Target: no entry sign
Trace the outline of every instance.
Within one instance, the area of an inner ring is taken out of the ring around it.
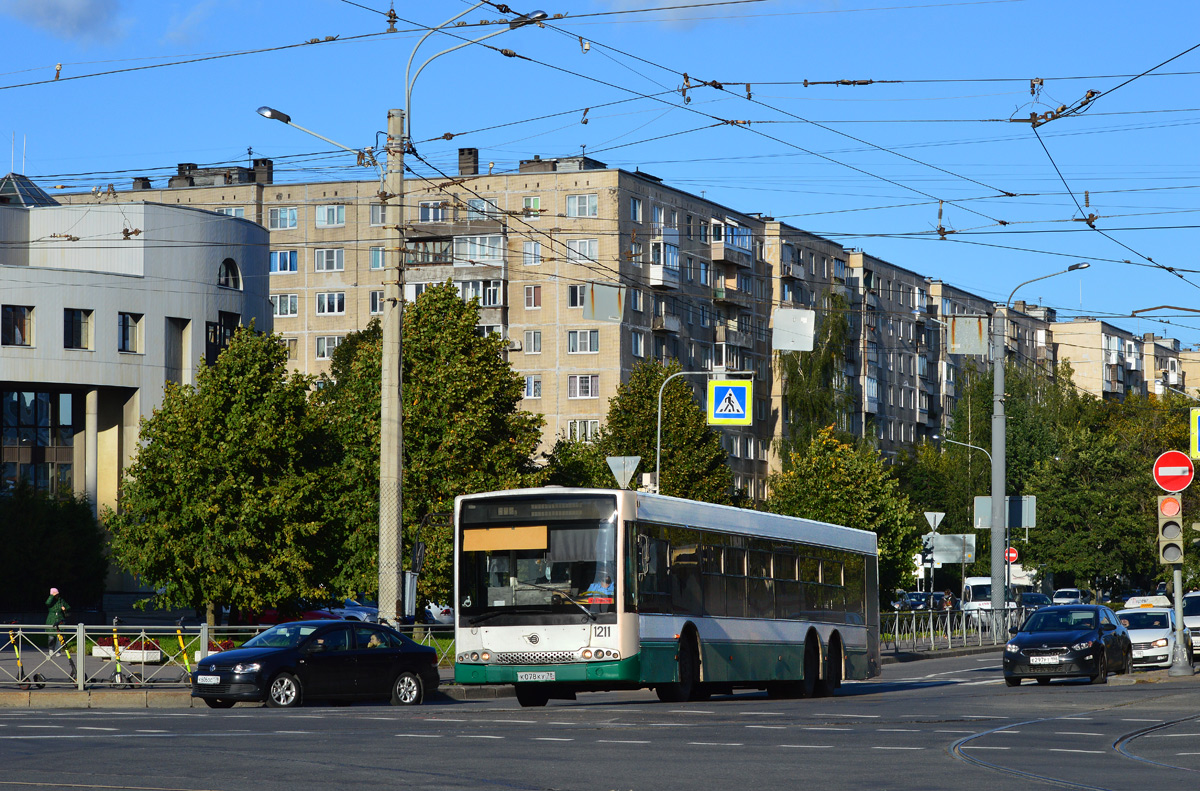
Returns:
[[[1018,550],[1014,547],[1010,547],[1005,551],[1005,556],[1006,560],[1010,563],[1015,563],[1018,559]]]
[[[1164,490],[1170,493],[1179,492],[1188,487],[1193,480],[1194,470],[1192,461],[1187,454],[1177,451],[1167,451],[1158,457],[1153,466],[1153,475],[1156,483]]]

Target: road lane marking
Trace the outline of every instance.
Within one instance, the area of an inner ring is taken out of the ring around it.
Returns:
[[[963,745],[961,749],[968,749],[991,750],[1009,750],[1012,749],[1008,747],[992,746],[969,745]]]
[[[169,731],[157,729],[137,729],[136,732],[139,733],[146,733],[157,734],[168,733]]]
[[[505,719],[496,719],[494,720],[487,720],[487,722],[498,723],[528,724],[536,724],[537,720],[527,720]]]
[[[1006,716],[988,715],[963,715],[963,719],[987,719],[991,720],[996,719],[1010,719]]]
[[[1099,750],[1066,749],[1064,748],[1049,748],[1049,751],[1056,752],[1076,753],[1093,754],[1105,754],[1105,751]]]
[[[308,731],[290,730],[280,730],[275,732],[276,734],[295,735],[309,735],[313,733]]]
[[[694,714],[703,714],[705,715],[717,713],[713,711],[695,710],[670,710],[669,713]]]
[[[744,746],[743,743],[725,743],[703,742],[689,742],[688,745],[693,746]]]
[[[918,729],[890,728],[880,728],[876,730],[879,732],[900,732],[904,733],[919,732],[921,731]]]
[[[1068,735],[1091,736],[1103,736],[1103,733],[1093,732],[1055,732],[1055,735]]]
[[[882,715],[867,715],[847,714],[841,713],[837,714],[823,713],[814,713],[810,716],[829,717],[838,717],[861,718],[878,718]]]
[[[37,729],[57,729],[62,728],[65,726],[57,725],[19,725],[18,728]]]
[[[405,733],[396,734],[397,737],[420,738],[443,738],[443,734],[427,734]]]
[[[504,736],[494,735],[469,735],[459,734],[456,738],[475,739],[495,739],[497,740],[506,738]]]
[[[1171,733],[1167,734],[1149,734],[1144,738],[1162,738],[1185,737],[1193,737],[1200,736],[1198,733]],[[29,726],[21,726],[24,727],[31,727]]]
[[[1159,722],[1161,721],[1156,719],[1136,718],[1125,718],[1120,721],[1127,722]]]
[[[647,740],[596,740],[600,743],[627,744],[650,744],[651,742]]]
[[[746,716],[786,716],[781,712],[758,712],[752,711],[750,712],[739,712],[739,715]]]
[[[802,727],[801,730],[814,731],[851,731],[851,728],[831,727]]]
[[[924,747],[908,746],[875,746],[871,749],[886,750],[924,750]]]
[[[1080,716],[1076,716],[1074,717],[1061,717],[1057,719],[1065,721],[1081,721],[1092,720],[1092,717]]]
[[[452,718],[448,718],[430,717],[425,719],[430,721],[449,722],[467,722],[468,720],[464,719]]]
[[[116,728],[109,727],[87,726],[78,726],[77,729],[79,730],[100,731],[104,731],[109,732],[119,730]]]
[[[569,742],[575,740],[572,738],[550,737],[534,737],[533,740],[542,741]]]
[[[791,748],[814,749],[831,749],[833,745],[812,745],[790,744],[781,744],[780,747]]]
[[[786,726],[762,725],[753,724],[744,726],[744,727],[748,728],[763,729],[786,729]]]

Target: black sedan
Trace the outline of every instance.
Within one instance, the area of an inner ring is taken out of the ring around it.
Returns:
[[[1097,605],[1063,605],[1042,608],[1030,614],[1020,629],[1011,629],[1013,636],[1006,644],[1003,663],[1004,678],[1007,686],[1018,686],[1025,677],[1035,678],[1039,684],[1048,684],[1053,677],[1087,677],[1094,683],[1106,683],[1109,670],[1125,675],[1132,671],[1132,645],[1127,631],[1110,608]]]
[[[437,651],[423,646],[389,628],[359,622],[322,620],[293,622],[271,627],[245,643],[241,648],[211,655],[199,661],[192,677],[192,697],[201,698],[212,708],[228,708],[238,701],[264,701],[271,707],[294,707],[311,700],[336,699],[389,698],[394,705],[421,704],[425,695],[438,687]]]

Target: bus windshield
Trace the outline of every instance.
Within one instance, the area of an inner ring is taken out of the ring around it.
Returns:
[[[615,496],[587,495],[537,496],[523,496],[463,502],[459,519],[460,545],[458,617],[461,625],[503,625],[537,623],[578,623],[582,620],[616,623],[617,538],[617,506]]]

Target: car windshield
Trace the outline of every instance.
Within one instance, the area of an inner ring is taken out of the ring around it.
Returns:
[[[1077,589],[1059,589],[1054,594],[1054,598],[1078,598],[1081,592]]]
[[[1185,617],[1190,616],[1200,616],[1200,595],[1186,595],[1183,600],[1183,614]]]
[[[929,600],[929,594],[924,592],[915,592],[908,594],[910,600],[914,603],[923,605]]]
[[[247,648],[293,648],[319,628],[319,626],[290,623],[275,626],[263,632],[244,643],[242,647]]]
[[[1044,605],[1049,604],[1051,600],[1043,594],[1027,593],[1022,596],[1022,602],[1027,605],[1031,604]]]
[[[1036,633],[1087,630],[1096,628],[1096,617],[1094,612],[1090,610],[1039,610],[1031,615],[1021,631]]]
[[[1117,614],[1123,625],[1130,629],[1165,629],[1169,627],[1168,615],[1163,612],[1123,611]]]

